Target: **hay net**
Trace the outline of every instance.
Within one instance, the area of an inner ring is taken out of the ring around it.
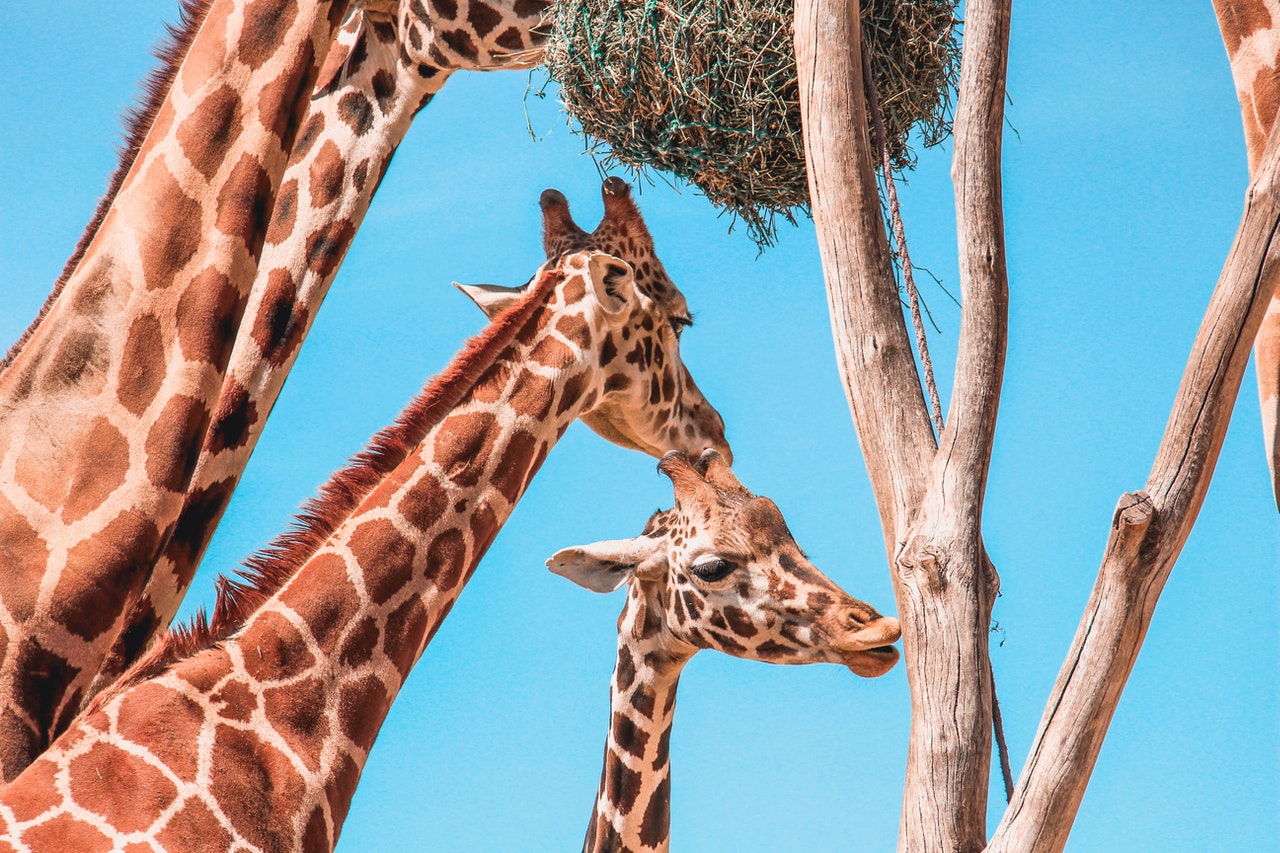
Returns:
[[[608,168],[619,164],[639,171],[650,167],[695,184],[714,204],[744,220],[753,239],[765,246],[773,241],[776,214],[792,222],[794,209],[808,210],[808,200],[793,40],[794,0],[556,0],[544,61],[550,77],[560,85],[561,100]],[[925,147],[937,144],[950,133],[951,103],[959,65],[955,0],[870,0],[862,5],[861,18],[884,120],[886,143],[894,170],[910,169],[915,161],[907,140],[914,129]]]

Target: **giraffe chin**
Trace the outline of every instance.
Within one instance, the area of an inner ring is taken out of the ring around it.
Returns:
[[[844,665],[857,675],[866,678],[874,678],[883,675],[892,669],[900,657],[898,650],[892,646],[883,646],[874,648],[856,651],[842,652],[841,655]]]
[[[611,407],[602,406],[593,411],[581,415],[580,419],[591,429],[603,438],[619,446],[644,453],[660,459],[666,451],[642,441],[628,429],[624,431],[625,423],[619,417],[616,421],[609,416],[613,411]]]

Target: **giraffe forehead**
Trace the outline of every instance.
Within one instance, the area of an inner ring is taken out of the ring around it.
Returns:
[[[683,531],[686,539],[699,542],[719,550],[727,550],[748,558],[757,558],[772,554],[786,554],[794,560],[800,553],[780,511],[770,499],[718,491],[687,502],[673,527]]]
[[[576,238],[572,235],[566,235],[561,242],[561,251],[599,251],[619,257],[632,266],[637,289],[663,306],[669,313],[684,314],[688,311],[686,299],[674,283],[657,257],[651,239],[646,235],[638,236],[603,222],[594,233]]]

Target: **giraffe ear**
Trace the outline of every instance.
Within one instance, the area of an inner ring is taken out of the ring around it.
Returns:
[[[607,313],[614,314],[621,312],[631,301],[634,293],[634,272],[629,264],[621,259],[605,253],[592,253],[587,260],[587,277],[598,301]]]
[[[550,571],[566,578],[591,591],[606,593],[616,590],[635,577],[648,578],[665,569],[666,562],[665,551],[656,540],[642,536],[628,540],[610,540],[560,550],[545,562]]]
[[[453,285],[470,298],[490,319],[494,319],[521,300],[525,294],[524,287],[508,287],[484,284],[476,285],[465,285],[453,281]]]

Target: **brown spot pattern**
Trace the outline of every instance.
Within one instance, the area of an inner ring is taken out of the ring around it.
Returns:
[[[191,798],[182,806],[156,838],[165,850],[223,850],[229,848],[232,839],[209,808],[199,799]]]
[[[550,379],[526,370],[521,375],[509,399],[510,407],[518,414],[541,420],[548,416],[554,397],[554,386]]]
[[[386,623],[386,634],[384,644],[384,652],[397,668],[402,682],[407,678],[426,630],[428,615],[423,603],[414,595],[408,599],[388,616]]]
[[[238,58],[252,69],[257,69],[267,62],[279,49],[284,37],[296,19],[298,10],[294,0],[258,0],[249,4],[245,10],[243,27],[238,45]]]
[[[621,748],[636,758],[642,758],[650,736],[638,727],[627,715],[614,712],[611,724],[614,742]]]
[[[340,700],[340,715],[346,736],[360,748],[366,752],[370,749],[390,705],[391,700],[382,681],[371,675],[343,688]]]
[[[320,137],[326,122],[325,113],[321,111],[310,112],[299,133],[291,155],[295,162],[306,157],[314,144]]]
[[[311,165],[309,172],[309,189],[312,206],[316,208],[326,207],[340,196],[343,186],[345,163],[337,145],[331,140],[326,140]]]
[[[162,350],[164,338],[159,320],[154,314],[147,313],[137,318],[130,328],[121,357],[117,393],[118,400],[132,414],[141,415],[151,403],[164,379],[166,371],[166,362]]]
[[[481,2],[469,3],[468,14],[468,20],[479,37],[483,39],[502,21],[502,13]]]
[[[640,828],[640,838],[642,843],[656,850],[666,838],[669,830],[670,790],[670,777],[664,777],[658,784],[645,809]]]
[[[280,839],[273,837],[271,830],[279,825],[278,815],[291,813],[300,801],[305,789],[302,779],[284,755],[251,732],[220,724],[216,730],[212,761],[221,771],[212,775],[212,793],[224,814],[238,833],[251,843],[265,850],[282,850]]]
[[[241,239],[247,252],[256,263],[259,259],[271,216],[273,201],[273,188],[271,178],[252,155],[246,153],[241,156],[224,186],[219,190],[216,202],[215,227],[224,234]]]
[[[76,635],[86,640],[96,639],[114,625],[125,608],[125,602],[138,591],[159,549],[160,532],[151,520],[132,510],[127,510],[120,513],[97,534],[72,548],[68,554],[68,568],[59,579],[52,597],[50,616]]]
[[[435,438],[433,452],[434,462],[444,470],[452,481],[464,487],[474,487],[483,474],[496,434],[501,431],[493,415],[487,412],[453,414],[448,417],[440,427]]]
[[[187,158],[207,180],[211,180],[226,159],[228,152],[243,130],[240,95],[230,86],[223,84],[204,98],[179,125],[176,132],[176,137]],[[185,224],[189,228],[198,228],[199,221]]]
[[[238,643],[244,650],[244,668],[249,677],[260,683],[280,680],[308,669],[314,664],[314,660],[302,636],[294,626],[280,614],[267,610],[259,613],[249,624],[238,639]]]
[[[157,820],[162,812],[177,796],[177,789],[162,772],[148,764],[142,759],[107,743],[98,743],[70,763],[70,794],[78,805],[100,816],[120,832],[127,833],[144,830]]]
[[[304,619],[313,635],[323,648],[332,648],[345,628],[354,619],[357,608],[358,595],[346,572],[345,562],[337,554],[325,553],[313,558],[308,564],[310,587],[295,583],[286,587],[281,594],[281,600]],[[325,589],[332,593],[324,596],[315,596],[311,589]]]
[[[63,853],[68,850],[74,850],[78,853],[107,853],[114,847],[109,839],[92,826],[64,813],[26,830],[22,835],[22,841],[32,853]]]
[[[298,184],[296,179],[290,179],[283,184],[277,195],[267,231],[266,240],[273,245],[278,245],[291,236],[294,228],[298,203]]]
[[[258,705],[257,696],[243,680],[231,680],[210,696],[210,700],[221,718],[241,722],[248,722]],[[248,654],[254,654],[251,649]]]
[[[306,309],[296,304],[296,282],[288,269],[278,268],[268,273],[266,289],[251,334],[263,355],[269,362],[278,366],[283,364],[292,354],[300,343],[306,326]]]
[[[150,428],[145,444],[146,474],[153,484],[176,492],[185,492],[196,462],[210,420],[208,411],[200,400],[186,395],[175,395],[165,406]]]
[[[87,432],[79,443],[79,448],[73,457],[74,467],[61,512],[64,522],[74,523],[98,507],[124,482],[129,466],[129,445],[123,434],[105,418],[98,417],[91,421]]]
[[[363,93],[356,91],[351,91],[341,97],[338,106],[338,115],[352,130],[358,136],[362,136],[368,133],[373,123],[373,108],[368,98]]]
[[[511,436],[493,475],[493,484],[509,503],[514,505],[520,495],[523,484],[527,481],[538,444],[537,438],[526,430],[516,429]]]
[[[308,237],[306,251],[308,268],[319,275],[326,277],[333,273],[340,264],[355,234],[355,226],[349,219],[343,218],[330,223],[329,225],[314,232]]]
[[[620,814],[627,815],[634,806],[640,792],[642,779],[640,774],[625,765],[611,749],[606,755],[605,768],[604,791],[608,801],[616,806]]]
[[[109,353],[102,339],[96,332],[86,329],[76,329],[66,334],[54,354],[47,373],[41,381],[44,386],[54,393],[62,389],[84,384],[86,392],[92,394],[102,386],[109,363]]]
[[[279,687],[267,689],[263,693],[264,710],[272,728],[281,735],[294,754],[299,757],[310,770],[319,771],[321,754],[328,732],[328,724],[325,712],[325,686],[319,678],[308,678]]]
[[[348,634],[343,644],[339,660],[345,667],[354,668],[364,664],[372,659],[373,652],[377,647],[381,633],[375,620],[369,617],[364,617],[356,625]]]
[[[287,152],[291,150],[298,130],[298,124],[309,111],[299,106],[300,101],[309,97],[317,71],[313,45],[310,39],[305,39],[297,48],[290,65],[278,76],[264,87],[256,100],[261,121],[280,142],[281,148]],[[343,8],[341,4],[336,4],[331,8]]]
[[[389,519],[375,519],[361,523],[352,533],[349,540],[350,551],[363,571],[365,586],[374,603],[381,605],[410,581],[416,552],[416,546],[397,529]]]
[[[257,421],[257,412],[255,404],[244,387],[238,381],[230,380],[219,399],[206,444],[207,450],[211,453],[219,453],[225,450],[243,447],[248,441],[251,425]]]
[[[195,746],[203,721],[203,711],[194,701],[169,688],[153,683],[143,683],[127,692],[121,702],[119,717],[122,735],[132,742],[146,744],[148,751],[180,778],[188,782],[195,782],[198,764]]]
[[[57,790],[55,781],[58,769],[55,763],[47,759],[34,761],[23,773],[30,783],[8,789],[5,798],[5,806],[12,810],[14,819],[19,822],[28,822],[49,810],[61,802],[61,795]]]
[[[447,529],[435,538],[428,549],[427,558],[427,574],[441,591],[452,590],[462,582],[466,563],[466,546],[461,532],[455,529]]]
[[[244,307],[241,295],[227,276],[211,266],[200,273],[183,293],[178,303],[176,313],[178,341],[184,357],[189,360],[202,361],[220,368],[226,364]]]
[[[422,530],[428,529],[441,518],[446,510],[449,496],[435,478],[429,474],[425,474],[405,492],[398,506],[401,516],[412,525]]]

